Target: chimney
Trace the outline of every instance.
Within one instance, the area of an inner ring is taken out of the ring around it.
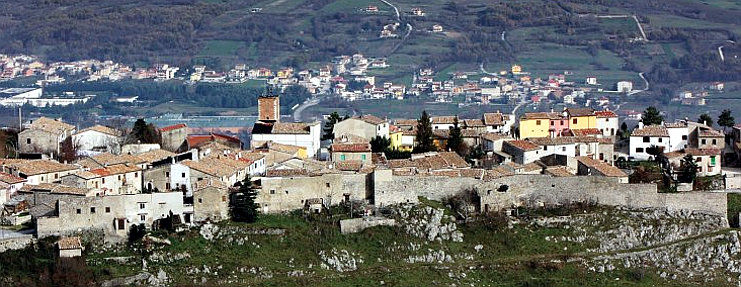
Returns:
[[[642,121],[639,121],[638,124],[638,128],[641,129],[645,126],[644,125]]]

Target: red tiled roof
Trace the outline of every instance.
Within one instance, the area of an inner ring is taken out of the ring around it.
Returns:
[[[515,148],[519,149],[523,151],[530,151],[539,150],[540,148],[539,146],[531,142],[523,140],[511,140],[513,141],[508,141],[504,142],[504,144],[509,145]]]
[[[669,135],[667,130],[664,126],[658,125],[650,125],[648,126],[644,126],[643,128],[634,130],[631,135],[632,136],[645,136],[664,137],[668,137]]]
[[[22,182],[25,182],[26,180],[22,178],[6,173],[2,172],[0,172],[0,182],[3,182],[9,184],[14,184]]]
[[[588,136],[600,135],[602,134],[598,129],[594,128],[589,128],[585,129],[572,129],[571,131],[573,135],[577,137]]]
[[[604,110],[602,111],[596,111],[595,113],[597,117],[603,118],[607,118],[618,117],[616,116],[618,115],[613,112],[608,110]]]
[[[609,164],[587,157],[581,156],[583,157],[577,157],[577,160],[581,163],[589,167],[593,168],[605,176],[610,177],[625,177],[628,175],[618,168]]]
[[[331,149],[334,152],[370,152],[371,148],[370,144],[366,143],[339,143],[335,144],[332,144]]]
[[[163,132],[169,131],[177,129],[186,128],[187,126],[186,124],[180,123],[182,124],[177,124],[160,128],[160,131]]]

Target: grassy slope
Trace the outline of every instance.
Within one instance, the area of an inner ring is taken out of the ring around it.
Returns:
[[[486,226],[463,226],[464,243],[430,243],[405,234],[400,228],[390,227],[371,228],[358,234],[341,235],[336,225],[307,220],[295,215],[265,215],[258,223],[248,226],[235,223],[221,224],[222,228],[235,228],[239,230],[251,230],[265,228],[286,228],[286,235],[239,235],[234,238],[246,238],[249,243],[242,245],[221,241],[209,242],[193,231],[169,236],[173,243],[159,251],[171,254],[188,252],[192,257],[173,263],[164,264],[148,263],[149,270],[165,270],[178,284],[187,285],[206,279],[209,284],[228,285],[225,280],[232,280],[232,286],[252,285],[269,286],[302,286],[318,284],[324,286],[378,286],[382,281],[389,286],[409,286],[451,284],[484,286],[693,286],[699,282],[685,281],[664,281],[649,267],[644,276],[637,276],[641,271],[631,269],[600,273],[587,272],[580,263],[547,263],[552,260],[569,258],[571,254],[593,247],[595,243],[576,244],[572,243],[563,244],[544,240],[545,236],[569,236],[570,230],[557,228],[536,228],[516,225],[513,229],[490,229]],[[365,260],[356,271],[341,273],[320,268],[318,251],[343,248],[361,256]],[[110,272],[116,275],[135,274],[137,264],[118,264],[102,260],[103,257],[132,255],[126,251],[119,253],[94,255],[87,261],[96,263],[93,267],[96,273]],[[403,262],[409,255],[426,254],[428,250],[444,250],[446,254],[471,254],[469,259],[456,258],[454,263],[412,264]],[[193,268],[203,269],[204,265],[214,270],[216,266],[223,266],[218,271],[219,275],[185,274]],[[264,268],[258,274],[272,273],[272,278],[261,278],[249,272],[241,272],[253,268]],[[288,272],[302,270],[305,275],[297,277],[287,276]],[[419,251],[410,251],[407,247],[411,244],[419,244]],[[480,243],[485,246],[478,254],[473,248]],[[709,286],[723,286],[705,282]]]

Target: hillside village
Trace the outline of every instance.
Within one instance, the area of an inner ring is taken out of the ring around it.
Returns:
[[[185,124],[155,128],[160,140],[156,143],[132,142],[123,131],[100,125],[80,129],[59,120],[42,117],[28,121],[18,136],[17,158],[0,159],[2,223],[13,225],[30,223],[36,237],[71,235],[87,230],[102,230],[111,242],[124,240],[132,226],[141,224],[150,229],[166,218],[176,217],[185,225],[229,219],[231,198],[245,177],[256,185],[259,211],[266,214],[303,210],[316,213],[343,202],[357,202],[369,216],[381,207],[418,202],[418,198],[442,200],[472,188],[478,193],[479,202],[474,202],[479,212],[492,212],[532,204],[529,198],[534,196],[540,204],[559,204],[559,200],[589,197],[602,204],[615,205],[637,204],[605,197],[609,193],[632,189],[647,190],[647,197],[702,197],[702,193],[681,193],[696,190],[741,189],[741,175],[725,172],[723,162],[736,162],[741,152],[741,124],[728,131],[732,142],[726,143],[725,133],[703,124],[687,121],[645,125],[641,124],[627,136],[619,125],[617,115],[609,110],[597,111],[587,108],[570,108],[560,112],[526,113],[519,119],[498,112],[486,113],[480,118],[467,119],[444,115],[420,119],[384,119],[370,115],[345,118],[333,124],[290,122],[281,121],[279,95],[267,95],[259,98],[258,120],[254,125],[248,150],[239,139],[218,133],[192,134]],[[643,165],[655,163],[661,167],[657,180],[644,175]],[[700,209],[717,211],[712,201],[702,201]],[[463,146],[480,151],[477,157],[460,151]],[[692,176],[687,182],[685,166],[696,166]],[[420,128],[431,131],[428,139],[420,139]],[[576,192],[565,187],[577,183],[584,187]],[[535,195],[548,191],[556,198],[541,198]]]
[[[176,80],[186,84],[205,83],[244,84],[248,82],[255,82],[281,91],[290,86],[302,86],[311,96],[332,95],[347,101],[389,99],[403,100],[412,97],[427,96],[432,101],[441,103],[452,102],[469,104],[518,103],[523,100],[535,104],[546,102],[597,107],[620,107],[619,95],[632,95],[645,91],[644,85],[625,80],[605,85],[595,76],[588,76],[583,79],[572,79],[570,70],[548,75],[547,79],[534,76],[520,65],[512,65],[510,70],[493,73],[485,71],[470,71],[460,70],[438,71],[428,68],[419,69],[412,77],[410,82],[381,81],[376,74],[396,64],[384,58],[368,58],[361,54],[336,56],[332,61],[317,68],[297,71],[290,67],[275,69],[238,64],[228,71],[217,71],[203,65],[196,65],[185,69],[167,64],[135,68],[110,61],[88,60],[46,63],[33,56],[21,55],[0,55],[0,81],[16,80],[31,77],[41,78],[33,86],[2,91],[1,106],[18,106],[29,104],[39,107],[62,106],[86,102],[96,95],[67,93],[61,94],[43,94],[43,87],[73,81],[88,82],[134,80],[167,81]],[[723,82],[716,82],[703,89],[679,93],[674,100],[687,105],[703,105],[709,91],[723,91]],[[136,97],[121,94],[114,101],[124,103],[132,103],[137,101]]]

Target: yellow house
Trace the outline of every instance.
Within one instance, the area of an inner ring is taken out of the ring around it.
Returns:
[[[395,128],[397,129],[391,130],[391,128],[389,133],[390,139],[390,144],[389,148],[393,150],[403,150],[402,142],[403,132],[401,129]]]
[[[570,108],[566,110],[569,118],[569,128],[573,130],[586,129],[597,129],[597,120],[596,115],[593,109],[589,108]]]
[[[512,75],[513,74],[520,74],[522,71],[522,67],[519,65],[513,65],[511,68]]]
[[[560,120],[562,116],[557,113],[537,112],[532,113],[526,113],[520,118],[519,135],[521,139],[549,137],[551,128],[551,120]]]

